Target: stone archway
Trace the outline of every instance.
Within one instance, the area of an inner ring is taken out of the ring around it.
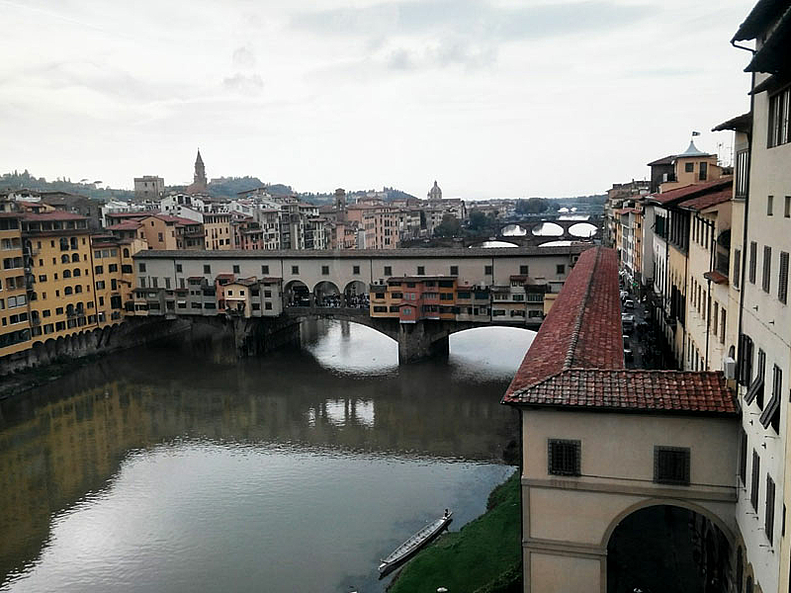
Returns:
[[[680,593],[691,591],[698,593],[727,593],[735,580],[733,534],[717,515],[702,507],[685,501],[667,500],[647,500],[634,505],[620,513],[607,529],[601,544],[606,551],[606,593],[631,593],[635,590]]]
[[[315,286],[313,290],[313,295],[316,306],[323,307],[340,307],[343,305],[340,291],[337,285],[330,281],[320,281]]]
[[[355,280],[348,283],[344,289],[344,299],[346,307],[365,309],[369,309],[369,296],[367,286],[361,281]]]
[[[305,283],[299,280],[291,280],[283,287],[283,303],[285,308],[299,306],[304,307],[308,307],[312,305],[312,298],[310,290]]]

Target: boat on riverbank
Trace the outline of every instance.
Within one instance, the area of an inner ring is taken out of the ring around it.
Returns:
[[[446,510],[443,516],[426,525],[400,545],[382,560],[378,568],[381,578],[411,557],[421,548],[442,532],[452,520],[452,511]]]

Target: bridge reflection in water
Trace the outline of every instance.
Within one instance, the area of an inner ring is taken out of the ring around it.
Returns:
[[[483,367],[474,379],[465,369],[434,362],[398,368],[393,351],[370,339],[372,335],[332,323],[331,331],[348,335],[348,340],[319,341],[322,322],[306,323],[306,346],[318,353],[277,351],[268,357],[219,364],[189,348],[178,352],[170,346],[148,352],[130,351],[107,357],[20,399],[3,401],[0,412],[0,576],[37,559],[49,537],[53,515],[112,486],[130,455],[153,451],[158,447],[207,442],[235,448],[266,445],[305,451],[326,451],[453,460],[498,460],[506,443],[516,437],[514,412],[498,404],[509,370],[487,375]],[[345,361],[358,356],[360,363],[333,365],[332,355],[343,356],[339,346],[351,350]],[[524,353],[529,343],[523,341],[518,348]]]

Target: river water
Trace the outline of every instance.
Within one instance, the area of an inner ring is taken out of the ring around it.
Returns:
[[[239,361],[218,345],[159,346],[113,354],[25,395],[0,402],[0,591],[24,592],[351,591],[382,591],[390,579],[377,580],[377,560],[447,507],[454,510],[454,531],[483,512],[489,491],[514,471],[502,462],[502,451],[519,434],[515,412],[498,402],[532,339],[532,331],[504,328],[475,329],[452,336],[449,359],[398,368],[396,343],[368,328],[336,321],[303,325],[303,348],[282,350],[261,358]]]

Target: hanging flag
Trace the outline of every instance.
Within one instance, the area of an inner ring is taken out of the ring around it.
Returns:
[[[698,136],[702,135],[701,134],[701,133],[697,131],[693,131],[692,134],[693,137]]]

